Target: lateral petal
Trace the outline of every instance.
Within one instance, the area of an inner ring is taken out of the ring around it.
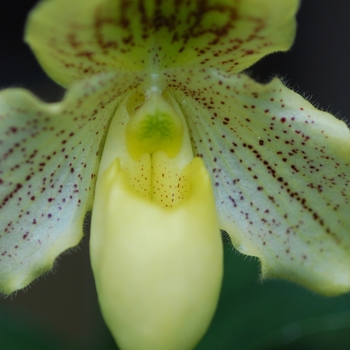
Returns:
[[[222,229],[228,232],[235,247],[243,253],[260,257],[263,277],[281,277],[301,284],[318,292],[330,295],[350,291],[350,133],[346,124],[327,113],[318,110],[300,96],[287,88],[277,78],[266,85],[259,84],[244,75],[224,75],[214,71],[194,72],[184,71],[182,75],[167,76],[173,82],[172,93],[182,107],[190,129],[195,155],[202,156],[212,176]]]
[[[132,77],[121,77],[115,74],[103,74],[77,84],[67,93],[63,102],[52,104],[45,104],[23,89],[10,89],[0,92],[0,275],[0,290],[7,294],[24,287],[41,274],[51,268],[56,257],[65,250],[79,243],[83,233],[82,229],[84,217],[87,211],[91,209],[93,192],[104,140],[110,121],[125,90],[134,81]]]

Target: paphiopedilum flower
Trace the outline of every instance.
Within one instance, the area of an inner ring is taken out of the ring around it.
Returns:
[[[268,53],[289,48],[294,38],[298,0],[139,1],[95,0],[46,0],[30,14],[25,36],[44,69],[55,81],[69,89],[61,103],[44,104],[23,89],[7,89],[0,93],[0,286],[3,293],[10,293],[25,286],[51,267],[57,255],[80,242],[85,214],[92,209],[91,258],[101,307],[107,324],[123,349],[184,349],[193,347],[205,331],[215,309],[222,276],[222,250],[219,229],[226,230],[238,251],[260,258],[263,278],[282,277],[329,296],[350,291],[350,218],[348,214],[350,193],[350,133],[346,125],[329,114],[318,110],[275,78],[265,86],[240,73]]]

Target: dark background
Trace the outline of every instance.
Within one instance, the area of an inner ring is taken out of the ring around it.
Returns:
[[[350,349],[350,295],[329,299],[318,296],[303,289],[283,281],[271,281],[259,282],[259,266],[256,260],[241,256],[226,244],[226,270],[222,296],[216,317],[207,335],[198,347],[198,350],[226,349]],[[74,253],[61,256],[54,271],[15,295],[0,301],[0,347],[5,350],[74,349],[93,350],[116,349],[100,315],[88,258],[88,236]],[[349,22],[350,2],[342,0],[303,0],[298,17],[298,32],[294,46],[289,52],[271,55],[265,58],[254,67],[255,74],[262,79],[275,75],[282,76],[296,90],[309,96],[323,108],[344,117],[350,117],[350,41],[350,27]],[[27,88],[46,101],[59,101],[64,91],[45,75],[22,39],[26,15],[36,2],[31,0],[3,0],[0,4],[0,88],[19,86]]]

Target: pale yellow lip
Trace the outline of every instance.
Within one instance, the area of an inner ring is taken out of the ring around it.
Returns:
[[[127,97],[117,112],[108,134],[100,172],[97,181],[92,219],[90,248],[91,258],[101,309],[107,324],[118,343],[125,349],[192,349],[203,335],[208,327],[217,305],[223,272],[222,243],[210,178],[202,159],[193,157],[188,134],[182,126],[183,117],[174,113],[159,95],[147,100],[144,108],[139,108],[136,122],[129,115],[127,122]],[[164,126],[171,134],[179,139],[170,144],[163,143],[158,132],[150,134],[146,141],[130,136],[131,132],[139,133],[139,125],[155,110],[160,114],[169,116],[162,121],[169,124]],[[128,123],[135,123],[126,136],[133,145],[124,149],[122,162],[109,147],[116,149],[116,142],[123,140],[119,133],[128,128]],[[153,147],[164,146],[165,150],[156,150],[151,155],[143,152],[149,150],[148,143]],[[131,148],[133,156],[141,154],[140,158],[135,161],[129,152]],[[171,159],[166,153],[173,154]]]

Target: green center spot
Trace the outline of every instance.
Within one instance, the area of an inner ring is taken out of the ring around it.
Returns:
[[[127,145],[130,155],[134,158],[139,159],[145,153],[151,154],[157,151],[165,151],[170,158],[175,157],[181,148],[183,136],[183,123],[181,118],[165,100],[162,96],[154,95],[149,98],[131,117],[127,127]]]
[[[170,115],[161,112],[161,111],[157,110],[155,114],[151,115],[147,115],[142,123],[141,122],[139,135],[137,136],[139,140],[152,140],[160,142],[164,140],[170,140],[175,137],[174,133],[176,130],[174,123]]]

